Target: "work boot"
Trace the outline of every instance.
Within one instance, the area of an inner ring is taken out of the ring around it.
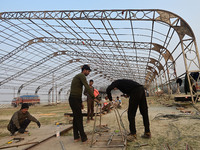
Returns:
[[[13,136],[15,133],[16,132],[10,132],[10,136]]]
[[[150,139],[151,137],[151,132],[145,132],[144,135],[140,136],[143,138]]]
[[[136,140],[137,139],[137,135],[135,134],[131,134],[131,133],[127,135],[127,141],[131,142]]]

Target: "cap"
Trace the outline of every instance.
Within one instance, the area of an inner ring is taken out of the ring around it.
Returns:
[[[23,109],[27,108],[28,110],[29,106],[28,103],[24,103],[21,105],[21,109]]]
[[[85,70],[90,70],[91,71],[90,67],[88,65],[84,65],[83,64],[82,71]]]

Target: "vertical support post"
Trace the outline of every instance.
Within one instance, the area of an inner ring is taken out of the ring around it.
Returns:
[[[160,76],[159,74],[161,85],[162,90],[164,90],[162,82],[161,74]]]
[[[52,75],[52,103],[54,103],[54,72]]]
[[[156,86],[157,95],[158,97],[158,87],[157,82],[157,78],[155,78],[154,77]]]
[[[57,90],[57,83],[55,86],[55,92],[56,96],[55,94],[56,98],[56,105],[58,103]]]
[[[98,109],[98,103],[96,106],[96,110],[94,123],[93,128],[92,137],[90,147],[92,147],[94,139],[94,134],[96,126],[96,122]]]
[[[184,61],[186,72],[187,77],[189,85],[190,92],[192,100],[193,105],[195,103],[193,95],[192,86],[191,84],[189,72],[187,64],[186,57],[183,44],[183,40],[181,39],[180,38],[181,43],[182,53],[183,53]]]

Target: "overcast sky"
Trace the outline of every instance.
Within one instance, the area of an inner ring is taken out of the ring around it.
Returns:
[[[1,3],[0,8],[0,12],[13,11],[36,11],[41,10],[39,11],[48,10],[69,10],[100,9],[161,9],[170,11],[180,16],[185,20],[186,20],[193,30],[197,40],[198,49],[200,49],[200,0],[0,0]]]
[[[26,11],[34,11],[57,10],[92,10],[115,9],[161,9],[169,11],[174,13],[178,15],[184,19],[191,27],[195,35],[197,40],[197,45],[200,52],[200,0],[0,0],[1,4],[0,5],[0,12]]]

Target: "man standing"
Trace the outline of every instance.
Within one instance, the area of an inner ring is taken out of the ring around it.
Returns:
[[[86,92],[86,88],[84,92],[84,93],[87,97],[87,121],[88,123],[90,119],[93,120],[95,119],[93,119],[94,109],[94,101],[92,97]],[[95,81],[91,80],[89,82],[89,86],[92,93],[94,93],[94,87],[92,86],[94,82]]]
[[[25,130],[31,121],[36,122],[39,128],[41,127],[39,126],[41,126],[39,121],[28,112],[29,106],[27,103],[23,103],[20,110],[14,113],[7,127],[8,131],[10,131],[11,135],[15,135],[14,134],[17,130],[18,132],[23,134],[25,131]]]
[[[90,72],[91,70],[89,66],[87,65],[83,65],[82,70],[82,72],[76,75],[73,79],[71,83],[71,89],[69,99],[69,103],[73,113],[73,127],[74,141],[76,142],[80,140],[80,138],[82,142],[86,142],[87,140],[87,136],[84,131],[83,124],[83,117],[81,109],[83,108],[82,100],[82,96],[83,86],[83,84],[85,88],[87,93],[90,95],[93,100],[94,100],[94,96],[87,82],[86,77]]]
[[[141,114],[143,117],[143,121],[145,129],[144,135],[141,137],[146,138],[150,138],[151,136],[149,125],[148,109],[147,102],[146,100],[144,87],[138,83],[134,81],[126,79],[120,79],[115,81],[110,85],[108,86],[106,92],[110,101],[112,101],[111,90],[116,89],[118,89],[125,94],[126,94],[130,97],[129,99],[128,116],[130,133],[127,137],[127,140],[133,140],[136,138],[136,134],[135,119],[136,114],[138,106]]]

